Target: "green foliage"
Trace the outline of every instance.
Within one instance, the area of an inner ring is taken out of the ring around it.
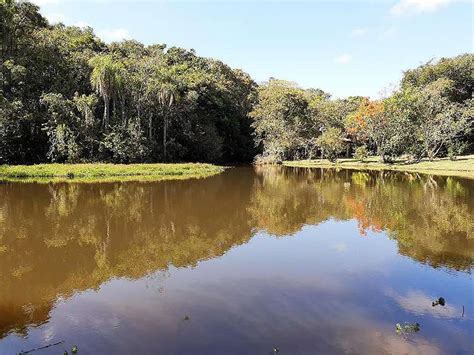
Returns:
[[[320,147],[323,156],[330,160],[331,162],[335,162],[339,154],[343,151],[345,147],[345,143],[344,139],[343,132],[340,128],[331,127],[325,131],[317,138],[316,143]]]
[[[366,146],[364,145],[356,148],[354,154],[354,158],[359,161],[364,162],[367,158],[369,154],[369,152]]]
[[[399,90],[383,100],[372,101],[361,97],[331,99],[331,95],[319,89],[303,89],[292,83],[274,79],[258,86],[249,75],[215,60],[197,56],[194,51],[158,44],[146,46],[136,41],[124,41],[105,45],[90,28],[50,24],[40,14],[37,6],[26,1],[7,0],[0,3],[1,26],[0,89],[0,163],[17,164],[23,163],[105,161],[121,162],[160,161],[250,162],[261,151],[260,161],[273,161],[311,159],[323,153],[333,159],[342,152],[342,144],[347,148],[347,155],[361,145],[378,154],[383,161],[390,161],[399,155],[409,154],[416,160],[449,155],[452,159],[464,152],[472,152],[474,139],[473,120],[474,55],[466,54],[430,62],[404,73]],[[344,142],[337,139],[333,129],[339,129]]]
[[[257,143],[264,145],[264,155],[272,157],[276,159],[293,159],[298,157],[298,153],[307,149],[306,142],[310,141],[312,134],[316,127],[313,127],[309,119],[309,104],[306,92],[292,83],[279,80],[271,79],[269,82],[259,87],[258,94],[258,102],[250,114],[254,121],[253,125],[257,136]]]
[[[413,86],[422,88],[439,79],[449,79],[452,83],[452,89],[450,92],[450,98],[455,101],[461,102],[471,98],[474,87],[474,56],[471,54],[465,54],[450,58],[443,58],[437,62],[431,61],[414,69],[406,71],[401,83],[402,87]]]
[[[233,69],[218,61],[197,56],[195,52],[173,47],[168,49],[162,44],[146,46],[135,41],[124,41],[107,45],[97,38],[91,28],[83,29],[73,26],[51,25],[39,14],[38,7],[27,2],[9,1],[0,3],[2,34],[0,72],[2,83],[0,94],[0,163],[18,163],[105,161],[123,162],[146,161],[179,161],[183,160],[223,162],[249,162],[258,151],[253,143],[253,130],[248,116],[255,99],[256,84],[246,73]]]
[[[458,141],[454,141],[449,144],[447,149],[448,155],[448,157],[452,160],[456,160],[458,156],[462,155],[468,148],[468,143],[466,142]]]
[[[431,159],[435,158],[443,149],[449,151],[451,156],[454,156],[461,153],[466,146],[460,139],[468,134],[473,117],[468,114],[472,100],[468,100],[464,103],[453,102],[449,98],[449,94],[453,89],[453,81],[445,78],[441,78],[430,83],[420,91],[418,92],[417,105],[416,110],[417,114],[414,120],[416,136],[418,140],[417,144],[422,148],[421,153]]]
[[[114,126],[111,132],[104,135],[102,143],[106,156],[111,157],[107,160],[117,163],[133,163],[142,162],[147,159],[149,152],[146,143],[146,139],[142,131],[136,122],[132,122],[125,126]]]
[[[408,337],[409,334],[416,333],[420,331],[420,327],[419,323],[406,323],[402,325],[399,323],[397,323],[396,326],[396,333],[404,337]]]
[[[101,164],[49,164],[27,165],[16,165],[12,166],[4,165],[0,166],[0,176],[2,179],[31,178],[60,178],[58,179],[69,178],[92,179],[92,181],[104,179],[112,177],[120,177],[120,179],[127,177],[141,177],[138,180],[149,177],[153,180],[167,177],[170,178],[207,176],[223,172],[223,168],[215,165],[198,163],[174,164]]]

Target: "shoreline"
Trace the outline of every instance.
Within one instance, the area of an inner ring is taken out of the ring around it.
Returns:
[[[224,171],[225,167],[210,164],[198,163],[183,163],[133,164],[90,163],[92,164],[49,164],[27,165],[0,165],[0,181],[23,182],[38,182],[42,183],[57,182],[88,182],[92,183],[101,182],[144,181],[178,180],[209,177],[220,173]]]
[[[392,171],[416,173],[445,176],[449,176],[474,179],[474,155],[462,156],[453,161],[448,158],[439,158],[432,161],[424,160],[417,163],[407,163],[402,160],[395,161],[393,164],[382,163],[378,161],[378,157],[368,157],[364,163],[350,158],[339,159],[335,164],[326,159],[291,161],[285,161],[281,164],[290,167],[313,168],[362,170],[383,171]]]

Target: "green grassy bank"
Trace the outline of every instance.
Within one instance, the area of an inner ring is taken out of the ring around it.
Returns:
[[[0,165],[0,180],[31,181],[43,182],[58,181],[90,182],[115,181],[140,181],[197,178],[205,177],[220,173],[225,169],[211,164],[189,163],[182,164],[72,164],[51,164],[29,165]]]
[[[465,177],[474,179],[474,155],[460,157],[453,161],[447,158],[438,159],[431,161],[426,160],[416,163],[409,163],[404,160],[400,160],[396,161],[392,164],[381,163],[378,157],[373,157],[367,158],[363,163],[354,159],[338,159],[335,164],[325,159],[296,161],[286,161],[282,164],[286,166],[303,167],[334,168],[364,170],[387,170],[413,172],[436,175]]]

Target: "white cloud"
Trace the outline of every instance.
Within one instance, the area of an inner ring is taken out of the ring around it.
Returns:
[[[419,316],[424,315],[429,315],[436,318],[459,318],[462,313],[462,309],[449,304],[442,306],[432,306],[432,302],[437,299],[437,296],[427,295],[419,290],[410,290],[404,295],[399,294],[392,290],[386,292],[387,296],[391,297],[398,303],[400,307],[409,312]]]
[[[66,17],[64,14],[60,13],[46,13],[48,14],[44,14],[44,15],[48,20],[51,23],[55,23],[64,22],[66,18]]]
[[[427,12],[431,12],[436,10],[441,7],[453,2],[457,0],[401,0],[396,4],[389,10],[392,15],[398,16],[406,14],[420,13]]]
[[[346,53],[343,54],[339,56],[334,59],[335,62],[341,64],[345,64],[349,63],[352,59],[352,56]]]
[[[105,29],[98,32],[98,36],[102,38],[104,41],[109,42],[120,41],[124,39],[129,39],[130,35],[127,29],[121,28],[117,28],[115,29]]]
[[[366,35],[368,31],[366,28],[356,28],[352,30],[350,34],[350,37],[358,37]]]

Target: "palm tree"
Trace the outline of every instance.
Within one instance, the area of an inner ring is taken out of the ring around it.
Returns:
[[[180,67],[176,66],[169,68],[160,65],[157,69],[150,85],[149,91],[157,100],[158,105],[161,110],[161,114],[163,121],[163,134],[162,139],[163,155],[163,159],[166,163],[167,157],[167,132],[173,108],[179,100],[180,96],[180,88],[183,86],[179,74]],[[153,115],[150,115],[149,120],[149,139],[152,140],[153,136],[152,132],[153,120]]]
[[[166,163],[167,157],[167,130],[169,122],[171,110],[176,101],[178,94],[177,86],[172,83],[162,83],[159,93],[159,102],[163,110],[163,138],[162,142],[163,146],[163,158]]]
[[[103,97],[104,103],[103,125],[107,133],[109,128],[110,106],[110,102],[113,96],[117,94],[122,84],[122,65],[114,61],[113,57],[110,55],[97,55],[89,60],[89,64],[92,68],[91,83],[96,92]]]

